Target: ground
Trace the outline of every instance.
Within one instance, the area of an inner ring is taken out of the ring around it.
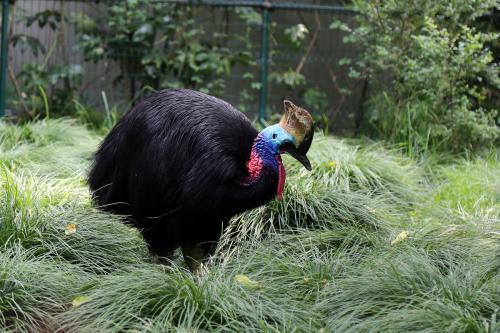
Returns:
[[[0,315],[2,332],[113,332],[122,331],[145,332],[183,331],[310,332],[499,332],[500,282],[500,169],[496,152],[482,158],[460,159],[438,164],[430,157],[416,162],[380,144],[353,142],[318,135],[310,151],[314,172],[306,172],[292,159],[284,159],[289,175],[283,200],[246,213],[234,219],[215,256],[202,272],[191,274],[178,259],[168,266],[153,263],[138,232],[121,223],[119,218],[98,211],[92,207],[85,179],[90,157],[101,137],[71,119],[41,121],[18,126],[0,122]]]

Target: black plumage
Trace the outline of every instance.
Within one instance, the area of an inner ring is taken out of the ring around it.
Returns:
[[[273,168],[263,168],[259,181],[248,184],[243,181],[249,176],[246,164],[251,153],[253,143],[258,133],[246,116],[227,103],[219,99],[196,91],[180,89],[171,89],[154,93],[136,105],[118,122],[105,139],[97,152],[89,177],[89,182],[96,204],[104,210],[128,216],[130,223],[140,229],[152,252],[161,256],[168,256],[176,247],[181,246],[185,256],[198,260],[212,250],[229,220],[234,215],[266,203],[276,195],[278,176]]]

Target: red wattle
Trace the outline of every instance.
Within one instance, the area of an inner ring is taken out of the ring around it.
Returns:
[[[282,200],[284,187],[286,178],[286,171],[283,165],[282,161],[281,156],[278,155],[277,157],[279,169],[279,174],[277,192],[277,198],[278,200]]]
[[[247,162],[247,169],[249,174],[248,178],[245,183],[250,183],[258,179],[260,175],[263,166],[263,162],[258,153],[254,150],[252,150],[250,159]]]

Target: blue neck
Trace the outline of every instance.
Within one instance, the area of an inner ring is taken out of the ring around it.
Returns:
[[[279,156],[279,150],[277,146],[270,140],[260,133],[255,140],[252,149],[260,158],[265,166],[271,167],[274,171],[278,172],[278,163],[277,156]]]

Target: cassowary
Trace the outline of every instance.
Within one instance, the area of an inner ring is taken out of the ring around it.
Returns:
[[[128,221],[142,232],[152,254],[159,256],[169,256],[180,245],[186,261],[191,269],[196,269],[199,262],[214,250],[216,244],[232,216],[262,205],[277,196],[281,200],[286,174],[280,154],[286,152],[296,158],[310,171],[311,166],[306,154],[311,144],[314,132],[312,118],[308,112],[288,101],[284,101],[284,115],[280,123],[266,128],[259,133],[245,115],[223,100],[195,91],[184,89],[169,89],[154,93],[133,107],[116,125],[105,138],[97,152],[88,179],[95,203],[103,210],[127,216]]]

